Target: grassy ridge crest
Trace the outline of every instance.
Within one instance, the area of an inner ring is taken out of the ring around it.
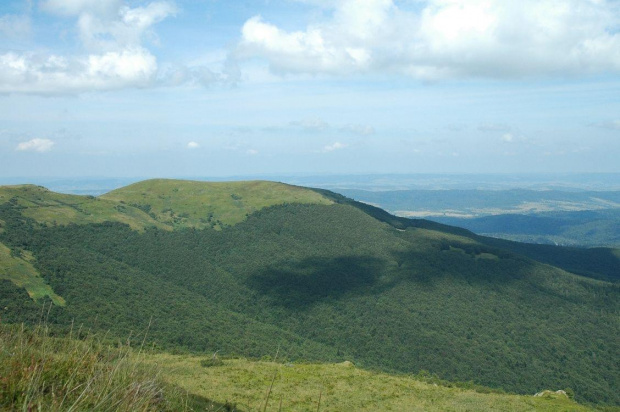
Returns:
[[[154,179],[140,182],[118,189],[101,196],[105,200],[111,200],[135,206],[147,212],[157,221],[172,227],[214,228],[219,229],[226,225],[233,225],[242,221],[250,214],[267,207],[288,203],[309,204],[329,204],[333,202],[317,192],[304,188],[280,183],[265,181],[217,182],[204,182],[167,179]]]
[[[23,215],[47,226],[59,225],[100,223],[108,221],[112,221],[127,224],[133,229],[140,230],[154,226],[165,230],[166,226],[157,221],[146,213],[134,207],[127,207],[117,202],[90,196],[73,195],[57,193],[40,186],[32,185],[17,185],[15,186],[0,186],[0,204],[12,201],[19,207]]]
[[[191,181],[171,179],[153,179],[136,183],[110,192],[98,197],[56,193],[40,186],[28,185],[0,186],[0,204],[12,201],[18,205],[23,215],[47,226],[59,225],[116,222],[127,224],[134,230],[143,230],[148,227],[155,227],[166,230],[185,228],[212,228],[219,229],[241,222],[250,214],[267,207],[289,203],[304,204],[333,204],[332,200],[310,189],[269,181],[214,182]],[[0,233],[6,225],[0,221]]]

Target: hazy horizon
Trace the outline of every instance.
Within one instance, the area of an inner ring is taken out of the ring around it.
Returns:
[[[516,189],[529,190],[586,191],[620,191],[620,173],[586,174],[571,173],[567,174],[498,174],[428,174],[420,173],[416,174],[272,174],[217,176],[145,176],[123,177],[86,176],[78,177],[46,176],[12,177],[0,176],[0,185],[38,184],[56,192],[89,195],[100,195],[109,191],[140,181],[157,178],[205,181],[224,181],[269,180],[302,186],[328,189],[337,191],[341,189],[356,189],[373,191],[406,190],[512,190]]]

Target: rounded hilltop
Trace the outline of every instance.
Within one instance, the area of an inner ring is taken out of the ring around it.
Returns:
[[[334,203],[326,197],[310,189],[271,181],[252,181],[212,182],[166,179],[152,179],[132,184],[100,196],[101,199],[114,201],[130,206],[139,208],[156,220],[172,228],[194,227],[199,228],[212,227],[217,229],[243,221],[247,215],[264,208],[288,203],[307,204],[329,204]]]

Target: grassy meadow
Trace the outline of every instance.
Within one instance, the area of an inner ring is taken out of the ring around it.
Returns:
[[[233,225],[242,221],[250,214],[258,210],[271,206],[288,203],[311,204],[329,204],[333,202],[318,193],[308,189],[274,182],[262,181],[240,182],[203,182],[160,179],[154,179],[130,185],[102,195],[100,199],[121,202],[143,209],[158,221],[173,227],[187,227],[202,228],[209,227],[220,229],[224,225]]]
[[[17,186],[0,186],[0,204],[12,201],[18,206],[24,216],[47,226],[58,225],[99,223],[110,221],[115,221],[129,225],[133,229],[141,230],[147,227],[157,227],[165,230],[167,226],[157,221],[142,210],[132,207],[127,207],[115,201],[106,200],[91,196],[83,196],[55,193],[40,186],[30,185],[21,185]]]
[[[220,406],[205,399],[191,395],[176,386],[165,383],[157,367],[143,362],[144,356],[140,348],[132,348],[121,343],[114,346],[105,345],[96,337],[80,329],[73,330],[68,337],[57,338],[44,324],[29,329],[21,325],[4,325],[0,326],[0,411],[171,411],[215,410]]]
[[[564,395],[552,394],[540,397],[499,393],[478,386],[477,390],[445,386],[404,375],[394,375],[369,371],[358,368],[350,362],[331,364],[305,363],[280,363],[269,361],[252,361],[244,359],[228,359],[216,362],[209,356],[170,355],[162,353],[148,356],[145,360],[150,364],[156,364],[161,370],[163,379],[176,384],[187,391],[224,404],[234,405],[238,410],[257,411],[456,411],[592,411],[589,407],[577,404]]]

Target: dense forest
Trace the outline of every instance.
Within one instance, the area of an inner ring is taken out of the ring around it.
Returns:
[[[381,210],[325,191],[316,191],[331,202],[299,204],[287,203],[269,206],[248,214],[240,223],[203,228],[181,227],[171,231],[153,227],[140,231],[120,222],[109,222],[60,225],[44,224],[25,215],[25,207],[16,199],[0,205],[0,241],[17,257],[31,255],[34,267],[67,306],[53,305],[45,298],[35,302],[20,288],[4,279],[0,292],[3,322],[36,322],[46,304],[45,317],[59,332],[76,324],[109,333],[109,337],[140,340],[148,327],[148,343],[167,349],[260,357],[273,354],[279,347],[282,358],[294,360],[337,361],[349,360],[367,368],[408,373],[427,371],[448,380],[469,381],[514,392],[533,394],[539,390],[572,388],[578,400],[620,405],[618,359],[620,351],[619,288],[609,274],[618,273],[618,259],[610,251],[605,266],[586,258],[576,263],[588,277],[575,275],[531,258],[537,253],[559,261],[558,249],[517,250],[516,242],[495,243],[466,231],[432,222],[396,218]]]

